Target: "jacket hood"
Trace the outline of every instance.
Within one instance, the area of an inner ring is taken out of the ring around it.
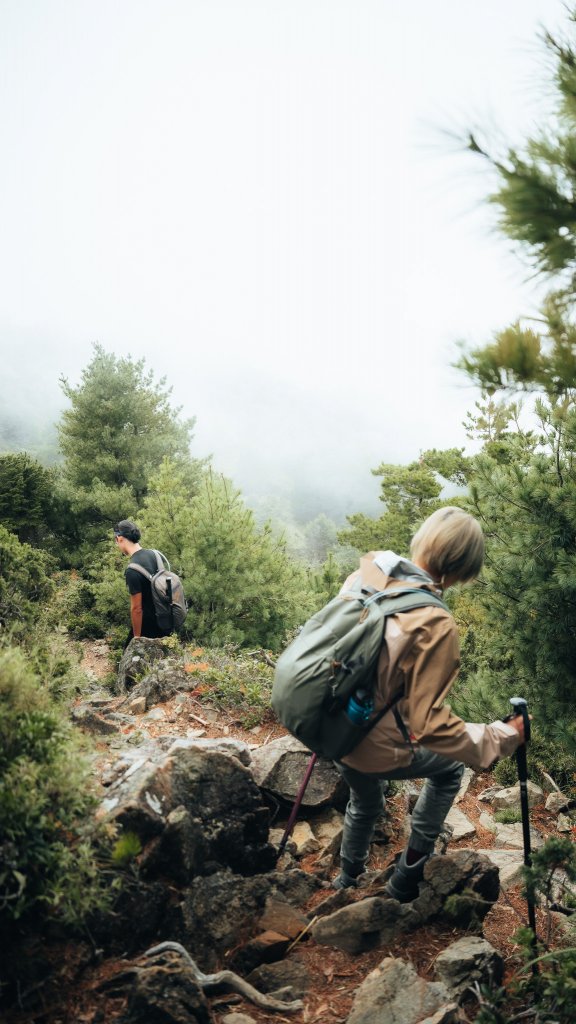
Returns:
[[[429,574],[409,560],[390,550],[385,551],[371,552],[361,558],[360,568],[362,587],[371,587],[377,590],[384,590],[391,580],[410,583],[430,588],[438,593],[440,589]]]

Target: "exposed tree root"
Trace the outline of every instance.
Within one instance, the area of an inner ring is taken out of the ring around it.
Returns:
[[[205,989],[220,985],[228,986],[261,1008],[286,1012],[295,1012],[303,1008],[302,999],[285,1002],[261,993],[237,974],[229,970],[224,970],[211,974],[204,974],[198,967],[185,948],[179,943],[171,941],[165,941],[147,950],[144,955],[151,956],[170,951],[178,953],[184,960],[192,972],[196,981]]]

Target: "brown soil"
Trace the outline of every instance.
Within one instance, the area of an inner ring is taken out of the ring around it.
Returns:
[[[294,1024],[344,1024],[350,1011],[354,993],[369,972],[387,956],[400,957],[411,961],[421,976],[432,980],[437,955],[466,932],[440,925],[430,925],[389,945],[368,953],[352,955],[317,944],[307,934],[289,952],[290,957],[305,964],[313,979],[312,987],[305,997],[303,1010],[287,1015],[261,1010],[236,994],[220,995],[210,999],[215,1024],[228,1012],[235,1010],[246,1014],[259,1024],[271,1021]],[[45,987],[42,1010],[36,1014],[12,1012],[6,1019],[6,1024],[113,1024],[125,1008],[125,1000],[108,994],[101,988],[106,981],[138,960],[125,961],[111,960],[95,964],[89,947],[77,943],[51,949],[56,975]],[[159,722],[147,720],[125,730],[128,735],[141,723],[152,736],[164,734],[184,735],[189,728],[203,728],[207,737],[233,736],[249,743],[262,744],[286,732],[271,719],[252,730],[243,729],[236,715],[213,707],[199,696],[190,695],[183,704],[172,701],[162,705],[167,717]],[[526,904],[518,886],[503,892],[485,920],[483,934],[505,957],[507,983],[519,965],[518,950],[514,935],[518,927],[526,923]],[[477,827],[477,836],[457,843],[449,842],[448,849],[463,847],[489,848],[494,842],[494,834],[477,824],[483,805],[477,802],[477,794],[493,782],[488,773],[474,779],[467,794],[458,806]],[[388,817],[391,839],[386,845],[374,846],[369,869],[383,869],[404,845],[401,828],[406,812],[405,798],[397,795],[388,801]],[[96,646],[85,643],[83,665],[101,679],[112,667]],[[531,811],[531,822],[546,837],[555,833],[555,817],[540,806]],[[330,893],[324,890],[312,898],[306,910],[313,917],[314,906]],[[537,923],[541,936],[546,932],[545,914],[538,910]],[[312,855],[300,862],[305,870],[314,870],[316,857]],[[472,1000],[466,1007],[467,1019],[473,1020],[478,1008]],[[97,744],[103,754],[109,749],[104,741]]]

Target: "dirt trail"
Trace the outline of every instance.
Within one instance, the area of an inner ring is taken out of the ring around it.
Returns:
[[[286,1017],[259,1009],[234,994],[219,996],[210,1000],[215,1024],[227,1011],[240,1010],[258,1024],[291,1020],[292,1024],[344,1024],[350,1011],[354,992],[369,972],[387,956],[396,956],[410,960],[420,975],[431,981],[436,958],[441,951],[465,933],[458,929],[431,925],[386,947],[354,956],[323,946],[317,946],[309,937],[295,946],[289,957],[304,963],[313,979],[313,986],[306,996],[304,1010]],[[105,996],[100,987],[105,980],[126,967],[128,963],[109,960],[100,964],[84,967],[79,977],[73,967],[63,969],[61,994],[56,1012],[27,1018],[25,1023],[61,1024],[102,1021],[111,1024],[125,1007],[123,1001]],[[190,694],[185,704],[174,700],[160,705],[166,716],[160,721],[145,721],[146,731],[152,736],[167,732],[167,724],[175,735],[185,735],[188,729],[203,724],[206,737],[229,736],[251,743],[263,743],[286,732],[272,720],[251,730],[243,729],[234,714],[212,707],[206,698]],[[505,957],[507,978],[514,971],[518,950],[513,938],[516,929],[526,922],[526,905],[518,885],[502,894],[484,921],[484,935]],[[369,869],[384,869],[404,843],[403,823],[406,816],[406,804],[404,796],[395,796],[387,804],[391,839],[386,845],[374,846]],[[477,802],[477,794],[493,782],[488,773],[475,778],[459,807],[478,828],[476,838],[449,843],[448,849],[472,847],[486,848],[494,843],[494,835],[479,825],[478,819],[483,806]],[[84,641],[82,667],[96,684],[117,667],[103,641]],[[546,836],[557,833],[555,816],[540,807],[532,811],[532,823]],[[299,863],[304,870],[315,871],[317,856],[311,855]],[[477,1012],[476,1004],[469,1003],[467,1019],[473,1020]],[[312,899],[308,912],[313,916],[313,905],[328,893],[324,892]],[[538,910],[538,924],[542,934],[545,926],[544,915]],[[9,1017],[9,1024],[24,1024],[24,1017]],[[139,727],[141,716],[136,716],[137,724],[124,730],[129,733]],[[104,751],[106,745],[103,741],[96,744]],[[74,964],[73,948],[69,952]]]

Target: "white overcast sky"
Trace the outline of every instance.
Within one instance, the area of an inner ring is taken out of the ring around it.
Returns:
[[[60,400],[57,381],[62,372],[76,382],[96,340],[108,350],[144,358],[158,376],[166,374],[186,415],[197,415],[195,454],[213,453],[215,465],[250,491],[255,473],[266,476],[272,489],[303,474],[357,479],[380,461],[409,461],[423,448],[466,443],[461,421],[477,396],[450,367],[459,337],[480,344],[513,318],[535,311],[541,291],[494,229],[494,212],[481,201],[491,185],[483,164],[462,153],[447,133],[484,125],[495,136],[519,142],[549,115],[553,90],[547,86],[547,60],[536,38],[540,28],[568,27],[561,0],[89,0],[0,0],[0,364],[11,403],[50,412]]]

